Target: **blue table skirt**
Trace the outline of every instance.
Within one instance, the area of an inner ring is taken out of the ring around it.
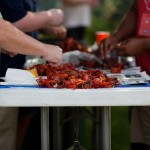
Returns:
[[[0,85],[0,88],[18,88],[16,87],[25,88],[40,88],[42,87],[31,85]]]
[[[125,85],[118,85],[113,88],[133,88],[136,87],[134,88],[139,87],[150,87],[150,84],[149,83],[145,83],[143,84],[139,84]],[[0,85],[0,88],[14,88],[18,87],[27,88],[42,88],[44,87],[40,87],[36,85]]]

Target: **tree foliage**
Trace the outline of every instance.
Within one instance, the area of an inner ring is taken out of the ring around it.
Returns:
[[[87,30],[86,36],[86,40],[87,40],[89,44],[93,44],[95,40],[95,32],[98,31],[108,31],[113,32],[114,29],[118,26],[121,19],[125,13],[130,7],[132,2],[131,0],[98,0],[100,1],[100,5],[96,7],[98,8],[93,9],[92,14],[92,20],[91,25]],[[61,0],[36,0],[38,4],[39,8],[40,9],[44,10],[52,8],[59,8],[60,6]]]
[[[97,8],[93,9],[92,14],[92,22],[90,27],[88,28],[86,37],[89,43],[92,44],[95,40],[95,32],[98,31],[108,31],[112,32],[119,24],[120,21],[123,16],[127,11],[130,7],[132,2],[131,0],[122,0],[124,1],[118,0],[101,0],[100,4]]]

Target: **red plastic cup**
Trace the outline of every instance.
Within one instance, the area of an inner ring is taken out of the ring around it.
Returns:
[[[97,31],[96,34],[96,40],[97,44],[100,44],[102,40],[109,37],[110,36],[110,32],[104,31]]]

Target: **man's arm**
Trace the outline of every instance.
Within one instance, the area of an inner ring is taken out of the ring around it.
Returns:
[[[150,51],[150,38],[131,38],[126,40],[122,42],[121,41],[121,45],[119,45],[115,48],[117,51],[118,55],[123,56],[135,56],[140,54],[145,51]]]
[[[8,22],[3,20],[4,19],[0,19],[0,48],[4,49],[11,52],[24,54],[37,56],[41,56],[48,61],[49,61],[53,64],[51,65],[58,65],[61,63],[62,55],[62,49],[57,46],[50,45],[44,44],[36,40],[25,34]]]
[[[114,35],[116,39],[117,38],[118,41],[121,41],[125,39],[135,35],[136,31],[137,22],[138,16],[138,0],[134,0],[133,4],[131,8],[128,12],[124,17],[120,25],[115,31],[112,35],[112,38]]]
[[[26,3],[25,5],[24,0],[0,0],[0,8],[4,19],[12,23],[18,28],[24,32],[32,32],[40,29],[48,25],[57,26],[63,24],[64,18],[64,14],[62,10],[60,9],[52,9],[45,11],[34,12],[27,10],[27,5],[29,8],[30,4]]]
[[[47,25],[52,25],[57,26],[62,24],[64,20],[64,15],[62,10],[58,9],[49,9],[51,10],[36,12],[32,12],[28,11],[26,15],[24,17],[13,23],[15,26],[24,32],[31,32],[37,30],[38,30],[43,27]]]

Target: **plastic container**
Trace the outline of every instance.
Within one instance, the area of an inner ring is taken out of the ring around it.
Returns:
[[[110,32],[106,31],[97,31],[96,34],[96,40],[97,44],[100,44],[102,40],[109,37],[110,36]]]

